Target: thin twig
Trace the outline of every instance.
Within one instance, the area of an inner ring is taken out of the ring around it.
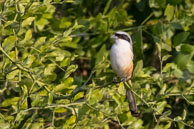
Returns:
[[[187,101],[190,105],[194,105],[182,94],[181,93],[182,98],[186,100],[186,103]]]
[[[78,103],[70,103],[65,105],[63,104],[55,104],[44,106],[38,106],[29,108],[24,110],[20,110],[20,112],[27,112],[33,110],[37,110],[46,109],[60,107],[66,108],[70,109],[71,106],[77,105],[81,105],[87,103],[85,102],[80,102]],[[13,113],[10,115],[14,115],[18,113],[19,112],[14,112],[16,113]]]
[[[21,70],[27,72],[30,76],[33,81],[35,80],[34,74],[33,76],[32,73],[26,68],[20,64],[14,61],[4,50],[0,45],[0,50],[9,60]]]
[[[183,94],[179,92],[178,93],[174,93],[166,94],[164,95],[173,96],[180,96],[184,95],[185,96],[194,95],[194,93],[185,93]]]
[[[19,64],[14,61],[4,50],[0,45],[0,50],[8,59],[20,69],[26,72],[30,72],[25,68],[23,67]]]
[[[117,115],[116,117],[119,124],[122,129],[125,129],[122,125]]]

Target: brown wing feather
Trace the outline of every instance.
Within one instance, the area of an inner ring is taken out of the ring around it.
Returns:
[[[133,62],[131,60],[131,63],[127,66],[124,68],[124,76],[128,78],[131,78],[132,77],[133,69]]]

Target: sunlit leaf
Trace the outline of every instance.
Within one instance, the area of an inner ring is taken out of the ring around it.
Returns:
[[[67,109],[66,108],[59,107],[55,108],[54,112],[55,111],[57,113],[62,113],[67,112]]]
[[[156,112],[157,110],[156,114],[161,114],[163,111],[167,103],[166,101],[161,101],[163,102],[158,102],[157,105]]]
[[[3,46],[4,50],[8,52],[8,51],[12,50],[15,44],[16,38],[15,36],[10,36],[8,37],[3,41],[2,46]]]
[[[52,104],[53,100],[53,96],[50,92],[49,94],[48,103],[49,105]]]
[[[76,116],[72,115],[69,119],[66,120],[65,124],[68,125],[74,124],[76,119]]]
[[[165,6],[166,2],[166,0],[161,1],[159,0],[149,0],[149,6],[152,8],[160,8]]]
[[[91,93],[91,95],[89,99],[89,103],[92,105],[98,102],[102,99],[103,95],[103,91],[105,90],[95,89],[97,90],[93,90]],[[99,97],[96,97],[97,96]]]
[[[125,87],[123,83],[120,83],[118,88],[118,92],[123,95],[127,94],[126,93]]]
[[[46,25],[50,23],[49,22],[47,19],[43,18],[40,19],[35,22],[35,24],[39,30],[43,30]]]
[[[73,101],[75,101],[83,97],[84,96],[84,92],[79,92],[81,93],[76,94],[74,98],[73,97]]]
[[[50,64],[45,68],[44,73],[46,75],[52,75],[55,69],[56,69],[56,65],[54,64]]]
[[[72,85],[72,84],[74,80],[74,79],[70,77],[68,78],[67,79],[63,81],[63,83],[57,85],[54,89],[55,92],[60,92],[65,89],[71,89]]]
[[[164,43],[160,44],[162,45],[162,49],[169,51],[173,50],[172,49],[170,45]]]
[[[21,70],[13,70],[15,71],[11,72],[7,75],[7,79],[12,79],[17,78],[18,74],[19,76],[19,71]]]
[[[141,60],[140,59],[137,63],[133,73],[134,78],[135,77],[142,73],[143,65],[143,61]]]
[[[14,98],[9,98],[5,99],[1,105],[4,107],[6,107],[12,105],[16,105],[17,104],[19,99],[21,98],[18,97],[12,97]]]
[[[162,57],[162,61],[165,61],[173,55],[166,55]]]
[[[35,17],[29,17],[22,22],[22,27],[24,27],[28,25],[31,25],[34,20],[35,20]]]
[[[173,119],[177,121],[182,120],[182,118],[183,117],[178,116]]]
[[[184,108],[183,113],[182,117],[184,121],[185,120],[187,115],[187,112]]]
[[[165,10],[164,16],[165,15],[166,16],[168,21],[170,21],[172,18],[174,14],[174,6],[173,6],[169,4],[168,4]]]

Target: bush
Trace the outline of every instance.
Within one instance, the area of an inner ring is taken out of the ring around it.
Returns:
[[[7,128],[102,128],[182,128],[194,128],[193,122],[194,116],[193,106],[194,104],[194,75],[194,48],[193,43],[194,11],[193,0],[188,0],[184,1],[180,0],[175,1],[155,0],[123,1],[115,0],[99,1],[95,0],[91,1],[87,0],[23,0],[0,0],[0,7],[0,102],[0,128]],[[134,62],[135,66],[132,80],[134,93],[135,93],[140,114],[140,118],[135,118],[131,116],[125,94],[124,83],[113,83],[114,74],[110,66],[109,53],[112,43],[109,36],[119,30],[126,31],[132,35],[135,58]]]

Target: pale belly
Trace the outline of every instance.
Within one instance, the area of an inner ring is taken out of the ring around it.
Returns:
[[[129,46],[125,45],[120,45],[114,44],[111,49],[110,53],[111,65],[113,69],[120,78],[130,78],[132,74],[133,68],[133,62],[132,55],[133,57],[132,53],[131,48],[130,50]]]

